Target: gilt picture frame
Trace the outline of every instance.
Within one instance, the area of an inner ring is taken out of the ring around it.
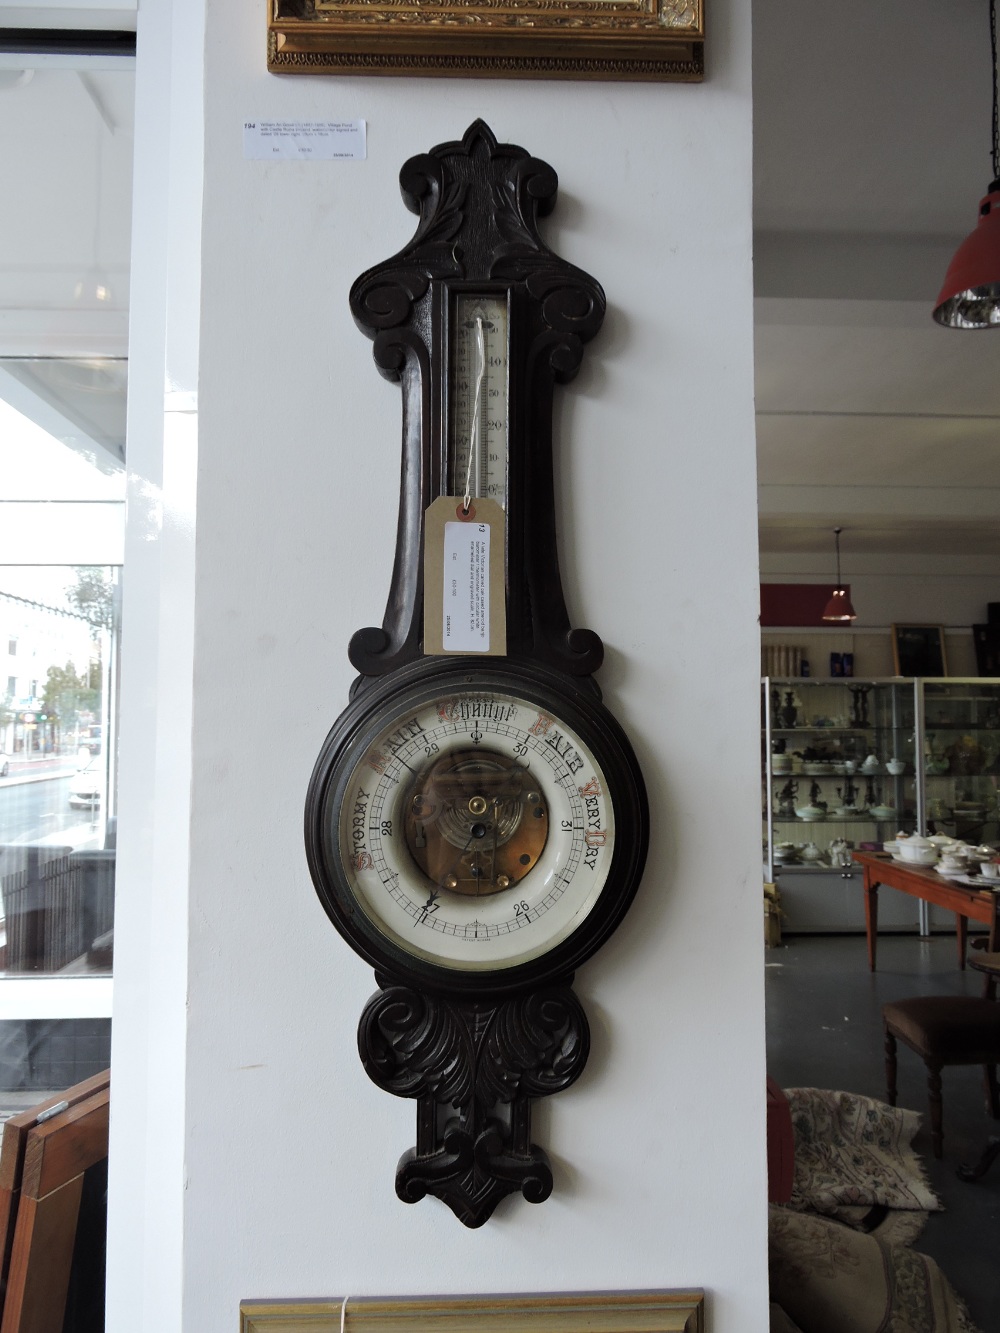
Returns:
[[[274,73],[397,75],[508,78],[698,82],[704,77],[704,0],[268,0],[267,67]]]
[[[593,1293],[397,1298],[360,1298],[316,1300],[241,1301],[239,1333],[353,1333],[508,1333],[513,1326],[521,1333],[705,1333],[704,1291],[694,1289]]]

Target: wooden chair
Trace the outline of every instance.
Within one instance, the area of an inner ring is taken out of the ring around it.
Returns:
[[[969,964],[974,969],[983,973],[985,978],[984,995],[990,999],[995,999],[998,980],[1000,980],[1000,953],[990,952],[985,941],[976,939],[970,942]],[[970,1183],[981,1179],[1000,1155],[1000,1136],[990,1136],[978,1162],[971,1164],[960,1164],[956,1170],[958,1177]]]
[[[3,1256],[0,1271],[0,1333],[62,1333],[68,1322],[68,1308],[81,1306],[80,1288],[88,1288],[88,1281],[74,1282],[74,1264],[82,1227],[85,1239],[100,1242],[92,1250],[103,1251],[103,1216],[100,1237],[93,1237],[94,1217],[83,1218],[88,1170],[107,1163],[110,1078],[105,1072],[5,1122],[0,1143],[0,1242]],[[83,1312],[89,1322],[69,1321],[69,1327],[98,1326],[90,1309]],[[93,1269],[94,1252],[82,1268]],[[95,1299],[103,1301],[103,1282]]]
[[[901,1042],[920,1056],[926,1066],[933,1152],[939,1160],[942,1156],[942,1067],[958,1065],[983,1065],[985,1074],[990,1111],[994,1118],[1000,1118],[996,1065],[1000,1060],[1000,1005],[992,999],[963,996],[919,996],[885,1004],[882,1010],[885,1042],[885,1061],[888,1101],[892,1106],[896,1104],[897,1041]]]

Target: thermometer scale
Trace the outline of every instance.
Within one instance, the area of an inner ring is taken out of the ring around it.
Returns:
[[[455,296],[451,348],[451,385],[448,482],[450,494],[492,499],[506,509],[507,487],[508,363],[507,296],[460,293]]]

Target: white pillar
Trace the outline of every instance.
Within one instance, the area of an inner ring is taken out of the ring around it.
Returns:
[[[756,527],[752,386],[749,5],[733,0],[711,5],[707,81],[699,86],[269,76],[264,68],[264,12],[239,0],[210,0],[203,42],[201,0],[152,0],[141,16],[133,353],[141,365],[131,414],[133,484],[125,607],[109,1330],[234,1328],[240,1297],[707,1286],[715,1333],[764,1333],[767,1321]],[[393,554],[399,450],[399,392],[380,378],[346,305],[352,279],[409,240],[415,222],[399,199],[397,174],[406,157],[461,134],[475,117],[555,166],[561,195],[545,233],[552,247],[599,278],[610,301],[606,324],[556,409],[561,564],[572,619],[605,639],[604,697],[632,736],[650,788],[654,830],[646,878],[625,924],[575,982],[595,1032],[590,1066],[575,1088],[537,1107],[534,1134],[555,1160],[556,1191],[540,1208],[510,1198],[481,1232],[468,1232],[434,1199],[407,1208],[393,1194],[395,1159],[414,1142],[414,1107],[377,1091],[358,1064],[355,1025],[374,978],[329,926],[310,884],[301,843],[302,805],[310,770],[327,729],[347,701],[349,635],[381,618]],[[367,119],[366,162],[253,162],[241,156],[244,120]],[[191,520],[195,398],[198,387],[197,548]]]

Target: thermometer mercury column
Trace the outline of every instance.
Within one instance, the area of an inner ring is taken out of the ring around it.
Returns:
[[[452,495],[491,498],[506,509],[507,481],[508,358],[507,339],[507,295],[456,294],[452,327],[449,408],[448,489]]]

